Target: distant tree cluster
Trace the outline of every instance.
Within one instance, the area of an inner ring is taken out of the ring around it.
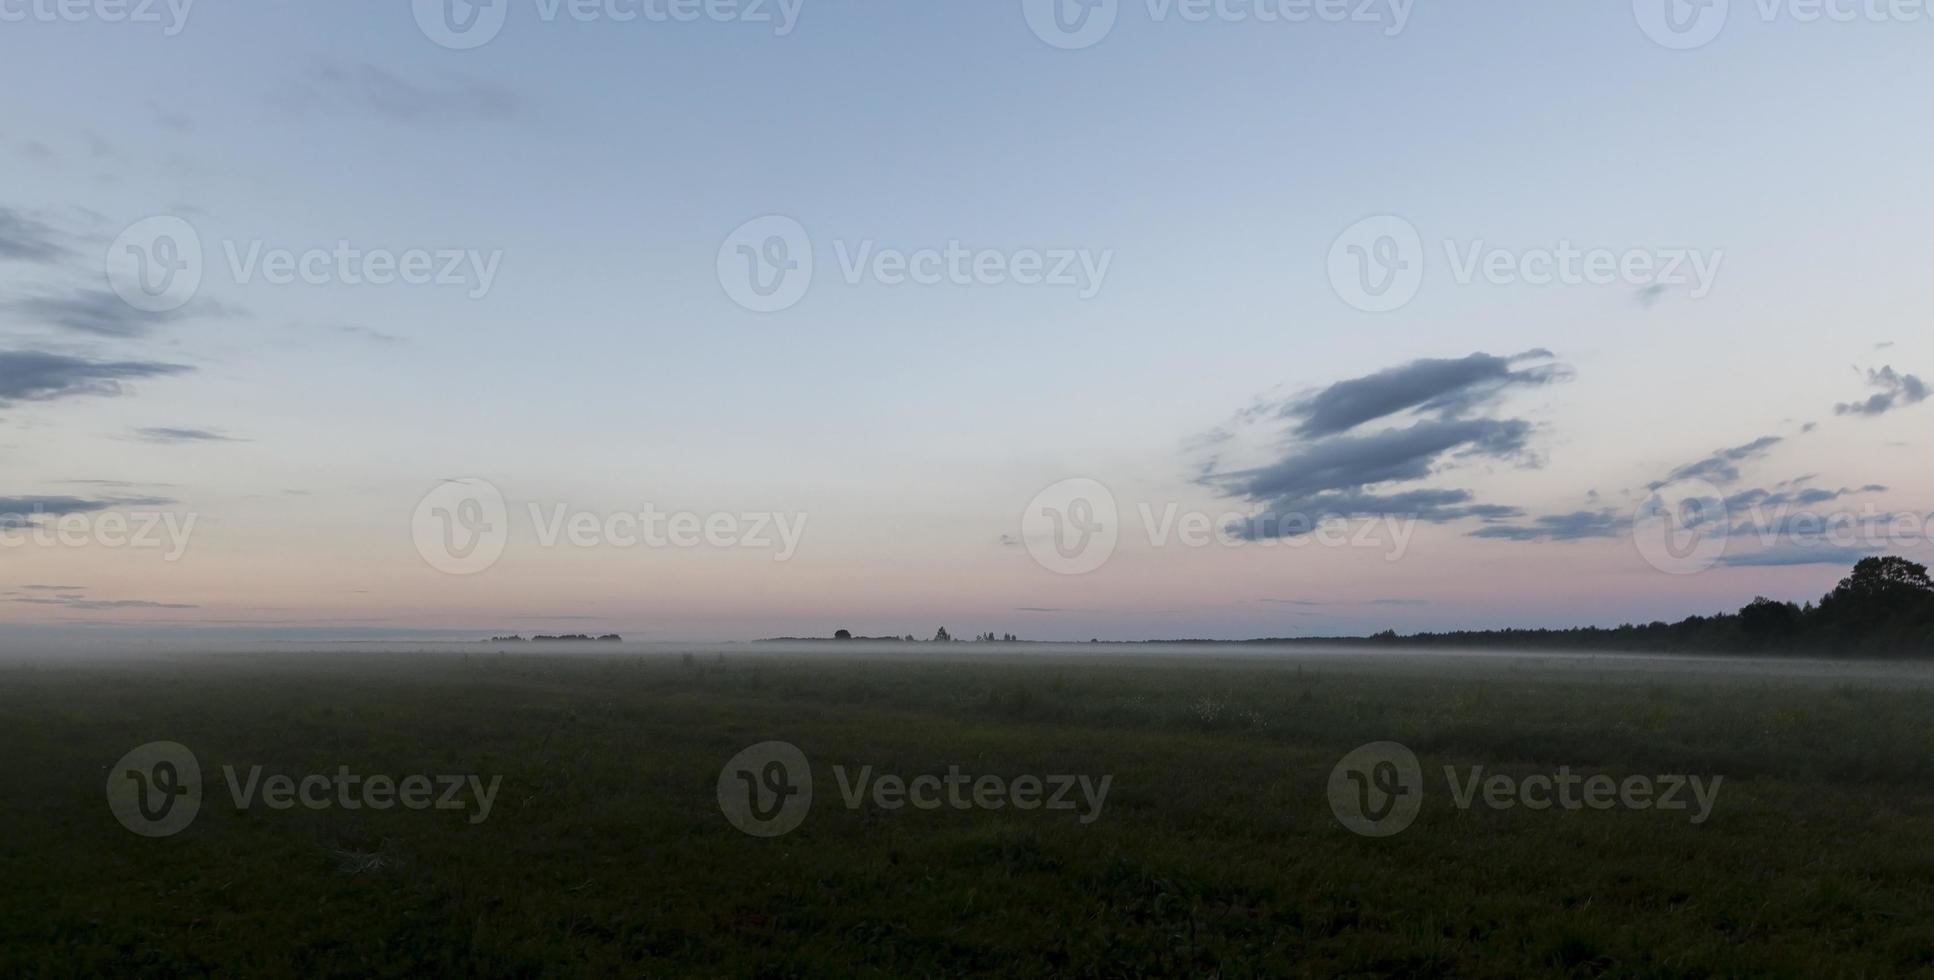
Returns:
[[[622,637],[617,634],[606,634],[598,637],[582,634],[570,635],[537,635],[527,641],[520,635],[516,635],[493,637],[489,643],[555,642],[622,642]]]
[[[1366,642],[1471,646],[1517,646],[1562,649],[1597,649],[1642,652],[1697,652],[1895,657],[1934,656],[1934,585],[1926,566],[1895,556],[1862,559],[1841,583],[1818,602],[1801,605],[1759,597],[1737,612],[1692,617],[1677,623],[1626,624],[1612,629],[1598,628],[1478,631],[1399,636],[1393,631],[1377,634]]]

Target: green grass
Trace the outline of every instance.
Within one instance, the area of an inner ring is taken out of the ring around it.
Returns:
[[[720,654],[207,656],[131,665],[0,666],[0,736],[10,756],[0,796],[0,975],[369,975],[1072,976],[1872,976],[1934,971],[1934,691],[1699,675],[1664,680],[1518,662],[1443,671],[1377,661],[1196,658],[806,656],[745,651]],[[1442,788],[1444,765],[1525,774],[1570,768],[1619,776],[1682,773],[1726,778],[1712,819],[1695,827],[1682,812],[1457,810]],[[287,773],[501,773],[504,784],[486,823],[448,812],[234,809],[219,781],[224,762]],[[1112,774],[1112,793],[1092,825],[1064,812],[846,809],[831,766],[895,773]],[[107,767],[135,745],[164,738],[193,748],[209,785],[199,819],[178,837],[148,840],[123,830],[105,806]],[[1391,738],[1421,756],[1430,794],[1417,824],[1392,839],[1360,839],[1337,824],[1324,791],[1332,765],[1354,746]],[[796,743],[814,763],[816,805],[800,829],[770,841],[742,835],[720,815],[714,789],[721,765],[742,747],[772,738]]]

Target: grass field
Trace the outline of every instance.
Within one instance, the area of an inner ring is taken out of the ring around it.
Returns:
[[[1075,648],[977,655],[739,647],[722,651],[456,652],[204,655],[118,663],[0,665],[0,736],[9,753],[0,811],[6,906],[0,917],[0,975],[267,975],[1174,976],[1872,976],[1934,971],[1934,691],[1925,671],[1626,663],[1610,658],[1232,655],[1209,649],[1108,657]],[[275,773],[476,774],[502,778],[487,820],[470,811],[235,808],[221,766]],[[1520,776],[1554,773],[1723,777],[1709,820],[1663,810],[1458,807],[1443,767]],[[847,807],[834,767],[877,774],[1110,777],[1100,811]],[[122,754],[157,739],[190,746],[202,769],[205,796],[193,824],[170,838],[140,837],[115,821],[104,791]],[[1337,821],[1327,790],[1333,766],[1356,746],[1389,739],[1420,757],[1426,794],[1415,824],[1389,838],[1359,837]],[[741,834],[720,811],[720,768],[741,749],[770,739],[795,744],[812,764],[813,806],[796,830],[770,839]]]

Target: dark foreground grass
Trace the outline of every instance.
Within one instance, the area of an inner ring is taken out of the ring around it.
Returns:
[[[8,776],[0,785],[0,975],[190,975],[1127,976],[1881,976],[1934,968],[1934,702],[1927,691],[1687,677],[1665,683],[1533,669],[1441,673],[1255,660],[860,659],[708,652],[694,656],[453,654],[205,657],[129,666],[0,666],[0,729]],[[224,763],[285,773],[482,773],[504,780],[487,822],[456,812],[234,809],[220,780]],[[1495,771],[1724,776],[1715,813],[1701,826],[1682,812],[1457,809],[1444,789],[1444,765]],[[911,776],[926,773],[1112,775],[1111,793],[1091,824],[1068,812],[846,809],[832,766]],[[148,840],[122,829],[105,806],[107,768],[134,745],[166,738],[194,749],[208,785],[199,819],[178,837]],[[1418,822],[1395,838],[1361,839],[1335,821],[1324,790],[1332,765],[1357,744],[1400,740],[1423,758],[1428,796]],[[802,827],[774,840],[744,836],[722,817],[714,793],[721,765],[742,747],[773,738],[797,744],[813,762],[816,803]]]

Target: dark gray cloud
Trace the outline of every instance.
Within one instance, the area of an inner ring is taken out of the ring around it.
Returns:
[[[1379,598],[1361,601],[1340,602],[1296,599],[1263,598],[1255,601],[1264,603],[1289,606],[1317,608],[1362,606],[1387,607],[1420,607],[1432,605],[1430,600],[1411,598]]]
[[[1228,470],[1217,456],[1205,463],[1197,481],[1257,506],[1256,512],[1229,529],[1237,536],[1252,540],[1301,537],[1326,520],[1396,516],[1433,524],[1472,519],[1495,521],[1522,516],[1518,508],[1477,502],[1469,490],[1414,486],[1462,463],[1477,460],[1509,460],[1521,465],[1537,465],[1527,447],[1534,427],[1526,420],[1475,416],[1514,386],[1543,385],[1570,374],[1548,351],[1538,350],[1508,358],[1478,353],[1462,359],[1418,360],[1370,375],[1337,383],[1308,396],[1275,403],[1263,402],[1239,416],[1241,423],[1283,424],[1272,463]],[[1366,423],[1405,414],[1408,424],[1368,432],[1356,431]],[[1234,441],[1233,434],[1221,429],[1203,445],[1219,447]]]
[[[1258,540],[1301,537],[1310,533],[1325,520],[1393,516],[1435,524],[1471,519],[1500,520],[1522,515],[1518,508],[1475,503],[1470,491],[1454,489],[1420,489],[1393,493],[1331,492],[1266,498],[1263,510],[1234,524],[1229,530],[1241,539]]]
[[[146,312],[132,307],[111,291],[97,288],[83,288],[64,295],[44,295],[21,298],[6,303],[5,308],[38,322],[89,335],[114,338],[129,338],[142,336],[165,324],[204,314],[222,315],[229,311],[218,303],[205,301],[167,312]]]
[[[457,121],[503,121],[521,114],[521,99],[511,89],[470,79],[449,79],[442,85],[429,85],[411,81],[382,68],[365,63],[353,65],[325,64],[312,71],[283,100],[286,110],[302,113],[318,109],[344,109],[357,113],[372,113],[400,122],[423,124]]]
[[[1862,402],[1837,404],[1835,408],[1836,415],[1878,416],[1897,408],[1920,403],[1928,398],[1929,388],[1917,375],[1896,372],[1890,365],[1866,372],[1869,385],[1881,389]]]
[[[1612,509],[1538,516],[1527,523],[1494,525],[1471,531],[1471,537],[1515,541],[1568,541],[1616,538],[1630,531],[1632,521]]]
[[[336,332],[378,344],[397,344],[403,342],[403,338],[397,335],[358,325],[341,325],[334,328]]]
[[[1303,497],[1327,491],[1352,491],[1376,484],[1421,480],[1432,475],[1435,463],[1448,456],[1482,456],[1505,458],[1523,455],[1532,427],[1524,420],[1466,419],[1420,422],[1409,427],[1360,436],[1337,436],[1299,447],[1281,460],[1263,467],[1219,475],[1213,479],[1223,484],[1232,494],[1257,501],[1288,497]]]
[[[1283,405],[1282,416],[1296,420],[1295,434],[1307,438],[1319,438],[1343,433],[1365,423],[1406,411],[1433,412],[1448,418],[1456,418],[1494,400],[1509,387],[1547,384],[1568,377],[1569,370],[1553,361],[1550,351],[1536,350],[1508,358],[1478,352],[1460,359],[1422,359],[1359,378],[1339,382],[1311,396]]]
[[[1718,560],[1719,565],[1729,567],[1787,567],[1813,565],[1851,566],[1878,553],[1877,549],[1823,545],[1810,546],[1790,544],[1783,546],[1745,553],[1723,555]]]
[[[186,366],[147,361],[94,361],[79,357],[35,351],[0,351],[0,408],[22,401],[42,401],[82,395],[116,396],[122,393],[124,382],[182,374],[192,370]]]
[[[1760,457],[1785,440],[1780,436],[1766,436],[1740,446],[1720,450],[1703,459],[1680,466],[1669,473],[1665,479],[1648,484],[1648,489],[1655,491],[1679,480],[1698,479],[1720,486],[1727,486],[1739,481],[1741,475],[1739,464]]]
[[[1857,494],[1887,492],[1888,487],[1875,483],[1858,488],[1841,488],[1835,491],[1823,488],[1769,489],[1757,488],[1732,494],[1725,498],[1724,503],[1727,510],[1738,510],[1756,507],[1763,508],[1782,508],[1794,506],[1810,506],[1833,501],[1843,497]]]
[[[149,427],[135,429],[135,436],[144,441],[167,444],[206,442],[226,442],[243,441],[206,429],[171,427]]]
[[[0,529],[18,529],[34,526],[42,518],[103,511],[115,505],[112,501],[90,500],[68,496],[24,496],[20,497],[0,497]]]
[[[184,610],[201,608],[192,604],[154,602],[139,600],[107,600],[91,599],[81,595],[64,595],[43,598],[37,597],[23,597],[12,599],[14,603],[54,606],[81,611],[105,611],[135,609],[154,610]]]
[[[70,251],[61,243],[61,237],[51,226],[11,208],[0,207],[0,258],[39,263],[51,263],[66,257]]]

